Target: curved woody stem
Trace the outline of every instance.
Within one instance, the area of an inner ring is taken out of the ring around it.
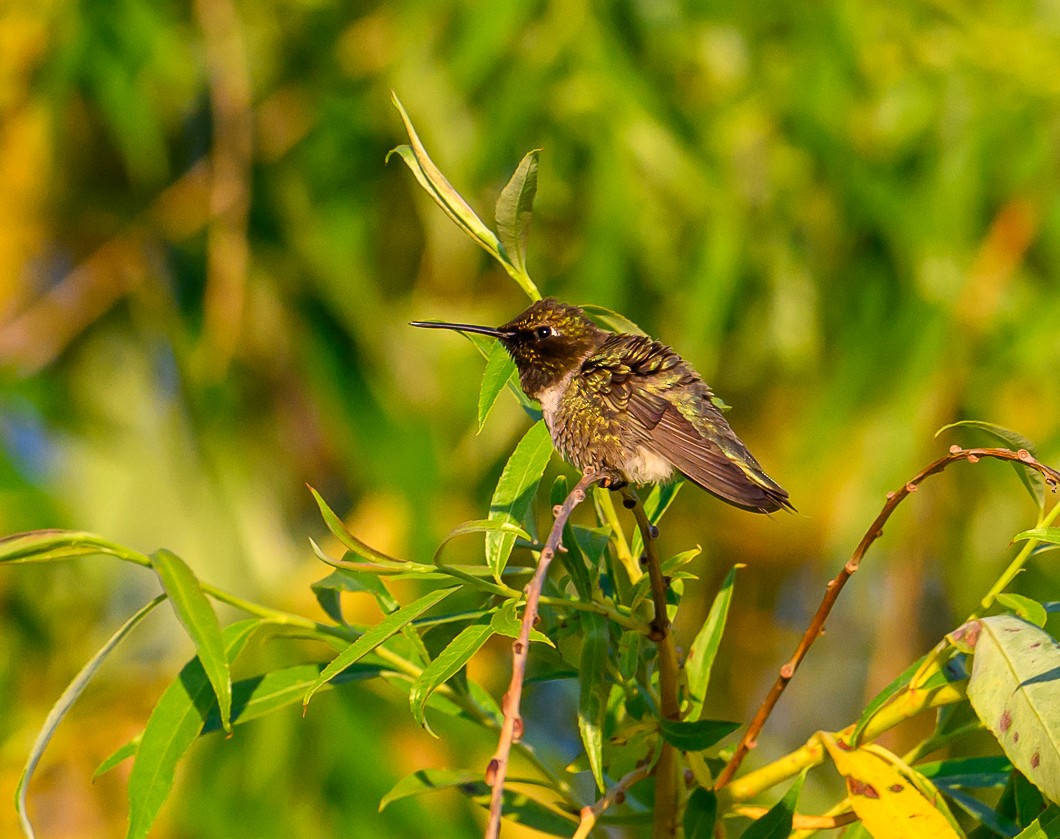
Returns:
[[[485,834],[486,839],[495,839],[499,836],[503,802],[504,784],[513,743],[522,737],[523,724],[519,709],[530,644],[529,639],[530,631],[537,618],[540,595],[548,569],[560,545],[563,529],[573,509],[585,499],[588,488],[605,476],[590,473],[583,476],[555,511],[555,520],[539,559],[535,574],[526,587],[526,600],[519,637],[513,644],[513,661],[511,681],[502,703],[503,721],[497,749],[487,768],[485,780],[491,787],[489,817]]]
[[[823,599],[791,658],[781,667],[777,678],[740,741],[733,756],[716,781],[714,789],[721,789],[733,779],[747,753],[757,745],[757,739],[774,707],[812,645],[823,632],[825,623],[842,589],[850,578],[858,569],[861,561],[873,543],[882,535],[884,526],[899,504],[918,489],[920,484],[928,477],[940,473],[953,463],[964,461],[973,464],[984,457],[1014,462],[1040,472],[1054,493],[1060,483],[1060,472],[1040,462],[1024,449],[1017,451],[1001,448],[977,448],[965,449],[952,445],[948,454],[928,465],[897,491],[888,493],[884,506],[840,572],[829,582]]]

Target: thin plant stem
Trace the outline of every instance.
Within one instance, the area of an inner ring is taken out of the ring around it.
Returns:
[[[882,535],[884,526],[899,504],[918,489],[920,484],[930,476],[940,473],[953,463],[962,461],[974,464],[984,457],[1015,462],[1040,472],[1054,492],[1060,483],[1060,472],[1041,463],[1026,450],[1013,451],[1005,448],[980,448],[964,449],[956,445],[951,447],[948,454],[928,465],[897,491],[889,493],[883,508],[864,535],[850,558],[836,576],[829,583],[822,601],[791,658],[781,667],[777,678],[740,741],[732,757],[716,781],[714,789],[721,789],[733,779],[747,753],[757,745],[757,739],[777,702],[816,639],[823,633],[825,623],[841,591],[850,578],[858,569],[861,561],[873,543]]]
[[[660,701],[660,715],[663,720],[680,720],[680,711],[678,693],[679,671],[676,650],[667,610],[668,585],[662,573],[657,544],[658,529],[650,522],[640,499],[631,488],[625,487],[622,491],[624,502],[632,511],[640,531],[645,552],[643,559],[648,571],[654,609],[650,638],[656,645],[658,657]],[[655,769],[655,797],[653,827],[653,839],[677,836],[677,819],[679,788],[677,776],[677,749],[664,740]]]
[[[540,594],[549,566],[559,548],[564,527],[573,509],[585,499],[588,488],[604,476],[594,473],[588,473],[582,477],[555,512],[555,520],[538,562],[537,570],[526,588],[526,600],[519,637],[513,644],[513,661],[511,681],[502,703],[503,719],[497,750],[486,769],[486,781],[492,788],[489,815],[485,837],[491,839],[499,837],[504,787],[512,744],[521,738],[523,726],[520,710],[521,696],[530,646],[529,639],[530,631],[537,617]]]
[[[649,760],[645,762],[622,777],[615,785],[608,789],[604,796],[593,804],[585,807],[581,810],[579,826],[572,839],[588,839],[589,835],[602,813],[615,803],[621,803],[628,789],[651,774],[653,768]]]

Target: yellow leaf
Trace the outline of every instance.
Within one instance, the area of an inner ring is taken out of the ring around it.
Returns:
[[[874,839],[960,839],[961,834],[951,822],[938,793],[928,781],[903,765],[899,759],[882,748],[871,746],[853,749],[845,742],[829,734],[822,734],[821,738],[837,769],[845,780],[852,807]]]

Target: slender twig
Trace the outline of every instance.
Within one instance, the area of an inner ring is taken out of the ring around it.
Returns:
[[[835,815],[817,815],[793,814],[792,821],[792,827],[796,830],[824,830],[837,828],[858,821],[858,816],[850,809]],[[760,806],[746,805],[740,805],[733,808],[733,813],[755,820],[759,819],[768,812],[768,808]],[[848,808],[850,802],[844,802]]]
[[[601,814],[615,803],[621,803],[627,790],[637,783],[650,775],[653,767],[649,760],[625,775],[613,786],[606,791],[605,795],[593,804],[585,807],[581,810],[579,827],[572,839],[587,839]]]
[[[643,561],[647,566],[654,608],[650,637],[657,647],[659,673],[660,713],[663,720],[680,720],[678,692],[679,673],[676,650],[667,611],[667,582],[663,576],[657,546],[658,529],[651,523],[639,498],[631,488],[625,487],[622,491],[625,505],[632,510],[640,531],[645,551]],[[654,839],[676,836],[679,787],[677,781],[677,749],[665,740],[654,770],[656,776],[653,834]]]
[[[549,567],[559,547],[564,527],[573,509],[585,499],[587,488],[604,477],[594,472],[583,476],[555,511],[555,521],[540,556],[535,574],[525,588],[526,600],[519,637],[513,644],[513,661],[511,681],[503,702],[503,722],[497,750],[486,769],[486,781],[492,788],[489,818],[485,835],[487,839],[495,839],[499,836],[504,786],[512,744],[521,738],[523,726],[520,710],[521,695],[528,657],[530,631],[537,617],[540,594]]]
[[[1001,448],[980,448],[964,449],[958,446],[951,446],[949,454],[928,465],[897,491],[888,493],[886,503],[842,569],[828,585],[822,601],[791,658],[781,668],[778,676],[736,749],[735,753],[716,781],[715,788],[720,789],[732,779],[747,754],[757,743],[757,739],[774,707],[810,648],[823,631],[825,623],[841,591],[849,579],[858,569],[861,561],[872,544],[882,535],[884,526],[898,505],[919,488],[920,483],[930,476],[940,473],[953,463],[963,461],[974,463],[983,458],[991,458],[1015,462],[1039,472],[1054,492],[1060,484],[1060,472],[1041,463],[1024,449],[1017,451]]]

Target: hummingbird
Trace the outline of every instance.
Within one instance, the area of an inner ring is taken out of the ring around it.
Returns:
[[[691,365],[669,347],[644,335],[607,332],[596,325],[582,309],[548,298],[537,301],[505,325],[497,327],[438,322],[414,321],[411,326],[477,333],[496,338],[513,358],[524,394],[538,401],[555,448],[581,472],[600,474],[603,485],[616,489],[627,484],[664,483],[678,473],[722,500],[746,511],[768,513],[784,508],[793,510],[787,491],[768,476],[716,407],[711,389]]]

